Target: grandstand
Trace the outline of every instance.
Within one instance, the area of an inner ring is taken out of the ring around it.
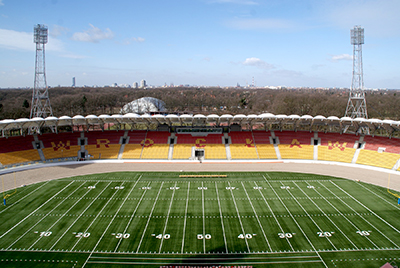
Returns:
[[[0,120],[0,129],[4,138],[0,138],[0,161],[3,168],[27,164],[58,161],[85,160],[100,160],[104,159],[150,161],[154,160],[185,161],[203,160],[207,161],[218,160],[234,161],[238,160],[255,161],[296,160],[323,161],[353,164],[360,166],[369,166],[393,170],[400,169],[400,139],[393,136],[400,131],[400,122],[387,120],[338,118],[332,117],[291,116],[266,114],[257,115],[224,115],[220,116],[188,115],[147,115],[128,114],[124,115],[80,116],[26,120]],[[56,128],[69,125],[74,129],[86,129],[86,131],[62,132],[29,135],[27,130],[34,125],[43,130],[51,126]],[[367,126],[372,134],[379,129],[379,136],[361,134],[358,130]],[[13,136],[15,130],[26,135]],[[345,128],[350,128],[347,134],[342,133]],[[91,127],[98,130],[88,131]]]

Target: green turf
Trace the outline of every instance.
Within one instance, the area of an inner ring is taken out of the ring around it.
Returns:
[[[7,206],[0,206],[0,267],[73,267],[124,267],[135,264],[140,267],[154,267],[178,265],[211,267],[215,265],[265,267],[379,267],[388,262],[400,262],[400,209],[395,198],[383,188],[333,177],[294,173],[182,173],[163,172],[143,173],[121,172],[74,177],[31,185],[18,189],[17,193],[7,199]],[[228,178],[178,178],[183,174],[226,174]]]

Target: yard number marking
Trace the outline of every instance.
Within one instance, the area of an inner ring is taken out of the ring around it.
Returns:
[[[295,233],[278,233],[279,238],[284,239],[284,238],[288,238],[289,239],[293,237],[294,234],[295,236]]]
[[[87,238],[91,235],[90,234],[89,232],[77,232],[79,233],[74,232],[73,234],[75,234],[75,237],[80,238]]]
[[[263,188],[259,186],[256,186],[252,188],[255,190],[262,190]]]
[[[198,190],[207,190],[207,187],[201,186],[202,187],[198,187]]]
[[[317,232],[318,236],[321,237],[331,237],[334,232]]]
[[[226,187],[226,190],[233,190],[237,188],[235,187],[233,187],[229,186],[231,187]]]
[[[171,235],[170,237],[170,234],[166,234],[163,236],[162,234],[158,234],[157,236],[154,234],[151,235],[154,236],[158,239],[170,239]]]
[[[152,188],[150,187],[146,186],[148,187],[143,187],[140,189],[145,190],[150,190]]]
[[[47,232],[40,232],[40,236],[43,237],[43,236],[46,237],[50,236],[52,233],[53,232],[49,231]]]
[[[284,189],[290,189],[290,186],[282,186],[279,188]]]
[[[173,186],[175,187],[171,187],[168,189],[173,190],[178,190],[180,187]]]
[[[364,230],[360,231],[355,232],[359,234],[362,236],[369,236],[371,231],[367,231]]]
[[[252,239],[256,234],[247,234],[243,235],[245,234],[241,234],[237,237],[240,239],[244,239],[244,238],[248,239]]]
[[[119,189],[124,189],[124,186],[116,186],[113,188],[111,189],[121,190]]]
[[[94,184],[93,186],[89,186],[86,188],[91,189],[95,189],[96,187]]]
[[[201,240],[205,238],[206,239],[211,239],[211,235],[209,234],[205,234],[204,236],[201,234],[197,234],[197,239]]]
[[[315,189],[315,186],[309,185],[307,185],[307,188],[310,189]]]
[[[116,239],[122,239],[120,238],[126,239],[130,237],[130,234],[128,233],[124,233],[126,234],[122,233],[116,233],[118,234],[112,233],[111,235],[115,236]]]

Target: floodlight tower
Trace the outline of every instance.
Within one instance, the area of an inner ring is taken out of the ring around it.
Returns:
[[[353,46],[353,64],[352,83],[345,115],[345,117],[356,118],[363,118],[368,119],[364,87],[363,75],[362,52],[362,44],[364,44],[364,29],[359,26],[355,26],[351,31],[351,43]]]
[[[48,41],[48,28],[44,25],[38,24],[34,26],[34,43],[36,43],[35,75],[34,85],[32,97],[32,102],[31,107],[30,118],[36,117],[40,117],[44,118],[53,115],[49,97],[47,84],[46,80],[45,65],[45,45]]]

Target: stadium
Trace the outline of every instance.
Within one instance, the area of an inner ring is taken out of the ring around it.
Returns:
[[[0,210],[2,224],[0,228],[0,259],[2,267],[123,267],[131,265],[142,267],[379,267],[389,263],[392,267],[400,263],[400,230],[398,201],[400,186],[400,139],[396,138],[400,128],[400,122],[387,120],[268,114],[254,115],[213,115],[137,114],[36,118],[0,121],[1,137],[0,156],[4,205]],[[29,129],[36,129],[36,134],[29,134]]]

